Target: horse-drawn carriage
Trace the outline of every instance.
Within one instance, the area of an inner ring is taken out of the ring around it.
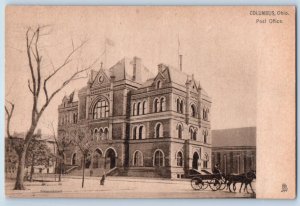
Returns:
[[[240,189],[239,192],[241,192],[242,187],[244,184],[244,191],[246,190],[248,194],[248,191],[247,186],[249,185],[252,191],[253,194],[254,192],[251,183],[256,177],[256,172],[252,170],[246,173],[242,174],[235,174],[225,175],[221,173],[211,173],[205,170],[198,171],[193,169],[192,169],[188,171],[188,175],[191,180],[191,185],[194,190],[205,190],[209,186],[212,191],[223,190],[228,187],[230,193],[231,191],[232,193],[231,187],[231,185],[234,192],[236,189],[236,183],[241,183]]]
[[[226,180],[223,174],[215,174],[211,173],[206,170],[201,170],[201,172],[196,171],[198,170],[191,169],[193,170],[189,170],[189,176],[191,179],[191,185],[194,190],[204,190],[209,186],[212,191],[223,190],[226,186]]]

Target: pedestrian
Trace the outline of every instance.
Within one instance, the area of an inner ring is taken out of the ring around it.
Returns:
[[[220,168],[220,164],[218,163],[214,166],[213,171],[213,173],[216,174],[220,174],[221,173]]]
[[[100,180],[100,185],[104,185],[105,181],[106,173],[105,175],[105,171],[104,174],[103,174],[101,179]]]

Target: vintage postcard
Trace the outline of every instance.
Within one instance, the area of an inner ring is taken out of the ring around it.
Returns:
[[[295,6],[233,6],[229,7],[171,6],[7,6],[5,24],[5,109],[6,113],[5,142],[5,192],[8,197],[138,198],[266,198],[289,199],[296,198],[295,75]]]

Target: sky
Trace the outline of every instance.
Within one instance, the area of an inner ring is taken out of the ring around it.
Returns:
[[[6,99],[15,103],[15,111],[12,121],[11,131],[22,132],[27,131],[29,127],[32,99],[26,84],[30,74],[25,50],[26,46],[25,37],[26,30],[30,27],[34,28],[38,25],[46,25],[43,35],[40,40],[41,53],[43,57],[43,77],[47,76],[52,70],[52,66],[57,67],[63,62],[64,58],[72,49],[72,45],[77,46],[83,41],[88,40],[83,48],[75,54],[70,65],[60,72],[57,75],[49,85],[52,90],[62,83],[64,79],[78,68],[87,66],[98,60],[92,69],[99,69],[101,61],[105,63],[103,67],[108,68],[124,57],[139,56],[144,64],[153,74],[157,73],[157,66],[160,62],[178,67],[178,50],[183,56],[183,71],[188,74],[193,74],[212,99],[211,120],[212,129],[221,129],[256,126],[256,98],[257,70],[263,57],[261,46],[263,40],[266,36],[263,30],[256,30],[255,19],[249,15],[249,9],[227,7],[222,9],[215,7],[204,8],[176,7],[169,8],[165,7],[159,8],[146,7],[142,8],[130,7],[125,8],[111,7],[71,7],[67,8],[23,7],[16,8],[6,7],[5,72]],[[49,124],[57,125],[57,108],[65,94],[69,94],[75,89],[79,89],[86,85],[87,79],[81,79],[72,82],[54,98],[44,113],[38,126],[45,133],[51,133]],[[104,43],[107,38],[114,42],[113,46],[107,45],[106,61],[104,54]],[[178,39],[181,44],[178,48]]]

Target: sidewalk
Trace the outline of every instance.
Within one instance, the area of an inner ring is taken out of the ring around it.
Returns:
[[[26,182],[25,187],[28,189],[24,191],[17,191],[13,190],[13,186],[14,182],[6,182],[6,187],[7,195],[11,197],[73,197],[80,198],[78,197],[93,198],[228,198],[226,197],[235,198],[249,198],[253,195],[245,193],[231,193],[228,191],[212,191],[209,187],[205,190],[193,190],[188,179],[179,180],[159,179],[148,179],[132,177],[125,177],[109,176],[106,180],[104,185],[100,185],[100,177],[86,177],[85,179],[84,188],[81,187],[82,181],[81,177],[75,176],[72,177],[68,176],[64,176],[61,182],[32,182],[34,183]],[[236,188],[240,188],[238,184]],[[253,186],[255,189],[255,182]]]

